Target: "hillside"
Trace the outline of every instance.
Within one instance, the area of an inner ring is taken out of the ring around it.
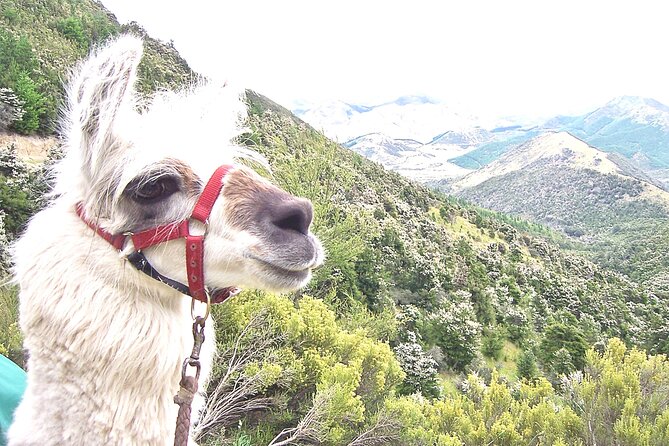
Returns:
[[[669,163],[669,142],[666,136],[669,131],[669,107],[649,98],[625,96],[614,99],[591,113],[573,118],[562,118],[560,126],[568,129],[577,136],[585,138],[593,145],[604,148],[607,152],[616,152],[630,158],[637,154],[641,154],[647,158],[651,167],[667,167]]]
[[[576,250],[582,250],[599,263],[641,281],[651,280],[656,276],[663,277],[669,270],[669,257],[663,247],[669,246],[669,194],[652,183],[651,179],[631,166],[618,156],[605,153],[562,131],[540,136],[506,153],[499,159],[453,184],[453,189],[460,196],[487,208],[520,216],[562,231],[577,242]]]
[[[292,192],[311,198],[315,205],[315,230],[324,242],[330,258],[304,293],[323,299],[343,327],[389,344],[406,376],[396,390],[400,394],[419,392],[429,397],[453,391],[449,379],[443,380],[434,374],[476,370],[481,376],[491,376],[491,367],[498,367],[509,380],[535,375],[521,364],[537,364],[541,372],[552,379],[561,373],[581,368],[585,362],[585,345],[602,345],[613,335],[658,351],[664,346],[664,317],[649,316],[664,314],[664,301],[619,275],[600,268],[579,257],[562,253],[555,247],[524,232],[525,224],[463,205],[412,182],[338,146],[261,95],[249,93],[251,132],[243,141],[266,155],[275,169],[274,179]],[[361,385],[356,392],[365,402],[367,397]],[[415,440],[396,444],[424,444]],[[423,424],[423,433],[431,430]]]
[[[498,159],[457,181],[453,185],[453,191],[474,187],[490,178],[503,175],[537,165],[553,168],[569,167],[594,170],[602,174],[623,174],[618,165],[609,159],[607,154],[592,147],[583,141],[566,132],[547,132],[505,153]]]
[[[323,242],[329,256],[306,289],[287,296],[248,291],[214,310],[220,354],[208,391],[211,400],[221,403],[219,412],[207,413],[198,430],[199,444],[236,446],[293,444],[346,445],[581,444],[623,442],[642,426],[651,444],[666,444],[669,421],[669,364],[662,356],[650,357],[632,346],[654,353],[668,353],[667,332],[669,286],[660,280],[645,289],[627,278],[560,249],[535,234],[548,231],[525,221],[477,208],[413,182],[334,143],[287,110],[258,93],[248,92],[249,130],[239,142],[267,156],[273,171],[263,173],[293,193],[310,198],[314,204],[314,230]],[[48,172],[42,165],[28,166],[20,160],[13,147],[0,147],[0,261],[8,240],[18,235],[27,218],[43,204],[43,194],[48,188]],[[16,324],[16,290],[7,287],[0,292],[0,352],[21,362],[20,336]],[[37,21],[44,2],[23,2],[22,20],[34,20],[37,36],[47,32],[51,23],[70,16],[70,10],[51,9],[53,20]],[[161,59],[169,78],[170,58]]]
[[[194,79],[194,74],[186,62],[172,46],[152,38],[136,23],[120,26],[114,15],[94,0],[43,1],[39,2],[28,0],[0,0],[0,68],[0,126],[0,132],[9,129],[25,134],[39,133],[50,134],[56,130],[57,111],[63,100],[62,81],[67,78],[68,70],[93,47],[108,38],[121,32],[131,32],[145,38],[145,57],[139,69],[140,75],[139,90],[148,96],[159,88],[175,88]],[[16,100],[24,105],[16,108]]]

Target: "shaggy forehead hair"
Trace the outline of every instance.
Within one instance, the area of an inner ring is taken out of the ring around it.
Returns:
[[[139,55],[142,51],[141,39],[123,35],[114,45],[117,50],[115,66],[94,69],[91,61],[106,49],[99,50],[73,71],[67,94],[68,99],[62,126],[66,156],[56,167],[56,183],[54,193],[61,196],[71,196],[71,201],[83,200],[98,203],[100,212],[112,205],[119,197],[128,183],[136,177],[157,175],[155,163],[166,164],[166,160],[178,160],[189,167],[202,181],[206,181],[217,166],[241,158],[251,158],[266,166],[264,158],[256,152],[235,145],[232,141],[244,131],[243,123],[246,117],[246,106],[243,100],[243,91],[230,86],[207,82],[201,80],[177,92],[160,91],[151,99],[140,100],[133,87]],[[128,85],[120,103],[108,99],[99,86],[117,82]],[[90,140],[86,137],[87,124],[91,119],[99,121],[109,129],[106,134]],[[92,175],[81,174],[81,166],[88,164],[99,166]],[[98,145],[104,148],[99,155],[87,145]],[[98,155],[99,159],[86,158]]]

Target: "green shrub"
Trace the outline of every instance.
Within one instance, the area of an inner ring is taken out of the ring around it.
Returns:
[[[18,295],[16,287],[4,286],[0,286],[0,354],[6,356],[20,366],[24,366],[24,359],[22,349],[22,336],[18,324]],[[4,277],[0,276],[0,282],[5,280],[6,276]]]
[[[11,145],[8,147],[0,148],[0,207],[3,212],[3,229],[5,237],[10,240],[16,237],[27,221],[36,209],[34,205],[35,201],[31,195],[31,181],[30,174],[26,165],[19,159],[15,146]]]
[[[84,32],[81,20],[77,17],[71,16],[57,22],[56,27],[60,33],[77,44],[81,48],[86,50],[89,46],[89,42]]]
[[[582,370],[585,365],[585,358],[588,347],[582,330],[576,326],[564,322],[554,321],[549,323],[544,332],[544,337],[540,345],[541,359],[546,366],[558,374],[563,374],[568,373],[574,370]]]

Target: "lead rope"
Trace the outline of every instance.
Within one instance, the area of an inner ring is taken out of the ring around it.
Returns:
[[[189,437],[191,420],[191,406],[198,389],[198,382],[200,374],[201,366],[199,359],[201,347],[205,339],[204,329],[206,319],[209,315],[210,303],[209,293],[206,293],[207,296],[206,311],[204,316],[195,316],[192,329],[194,341],[191,355],[184,360],[182,367],[180,386],[178,393],[174,396],[174,402],[179,406],[175,432],[174,446],[187,446]],[[188,376],[187,371],[189,366],[195,369],[195,376]],[[193,315],[195,300],[193,299],[191,306],[191,315]]]

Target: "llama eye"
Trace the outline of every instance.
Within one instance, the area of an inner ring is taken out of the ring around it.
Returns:
[[[170,177],[163,177],[144,183],[135,189],[132,196],[135,201],[142,203],[146,203],[155,202],[166,198],[176,192],[178,188],[176,180]]]

